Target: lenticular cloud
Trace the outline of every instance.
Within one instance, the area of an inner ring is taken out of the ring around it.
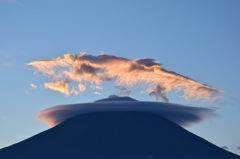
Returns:
[[[102,82],[115,82],[116,88],[120,88],[121,93],[125,92],[129,93],[137,86],[141,85],[144,92],[166,101],[168,101],[166,94],[171,91],[182,92],[186,99],[192,98],[205,99],[213,99],[217,93],[223,92],[222,90],[206,85],[174,72],[164,69],[161,64],[153,59],[148,58],[132,60],[116,56],[106,55],[93,56],[85,53],[81,53],[79,54],[66,54],[62,57],[45,60],[38,60],[30,62],[28,65],[32,66],[35,70],[45,76],[49,77],[51,81],[44,84],[45,88],[62,93],[68,96],[72,94],[78,95],[80,93],[91,87],[95,91],[102,87]]]
[[[48,124],[49,127],[53,127],[71,118],[79,115],[84,114],[95,112],[122,112],[120,111],[129,112],[149,112],[158,115],[178,124],[182,126],[189,126],[196,123],[200,122],[208,118],[215,116],[214,109],[203,108],[197,107],[191,107],[183,105],[171,104],[170,103],[154,102],[138,101],[131,98],[131,101],[127,101],[128,97],[110,97],[105,99],[100,100],[90,103],[83,103],[79,104],[63,105],[49,108],[42,111],[38,113],[37,118],[42,121]],[[111,101],[112,98],[118,99],[115,101]]]

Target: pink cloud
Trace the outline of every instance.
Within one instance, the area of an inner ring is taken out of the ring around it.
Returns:
[[[168,70],[164,69],[160,63],[152,59],[146,58],[132,60],[120,57],[108,55],[104,55],[94,56],[83,53],[78,54],[67,54],[61,57],[45,60],[37,60],[29,63],[35,70],[48,77],[53,81],[45,83],[45,88],[63,93],[67,96],[73,94],[77,95],[86,89],[88,84],[95,85],[95,88],[101,88],[102,81],[111,82],[115,82],[117,88],[123,88],[119,91],[130,93],[134,86],[141,84],[146,87],[143,91],[158,98],[162,98],[164,101],[168,101],[166,93],[172,91],[184,93],[184,98],[188,99],[192,98],[203,99],[215,99],[217,93],[221,93],[224,91],[196,81],[190,78]],[[77,82],[77,86],[72,87],[72,90],[69,90],[68,85],[70,84],[74,85]]]

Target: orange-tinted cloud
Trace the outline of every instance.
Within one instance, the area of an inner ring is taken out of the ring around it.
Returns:
[[[33,83],[31,83],[30,86],[32,89],[36,89],[37,87],[37,85]]]
[[[66,95],[69,96],[70,94],[68,87],[68,84],[60,81],[55,81],[53,82],[49,82],[44,84],[44,87],[51,90],[56,91],[57,91]]]
[[[94,84],[96,88],[100,87],[103,81],[114,81],[117,88],[128,88],[120,91],[130,93],[134,86],[139,85],[139,84],[145,86],[144,91],[150,95],[162,98],[164,101],[168,101],[166,94],[171,91],[182,92],[185,98],[211,99],[215,97],[215,94],[223,92],[222,90],[206,85],[174,72],[164,69],[160,63],[152,59],[147,58],[143,59],[130,60],[125,58],[108,55],[104,55],[94,56],[83,53],[78,54],[67,54],[61,57],[45,60],[39,60],[30,62],[29,65],[42,74],[52,79],[53,82],[45,83],[45,87],[49,89],[54,90],[67,95],[73,94],[77,95],[78,93],[83,91],[87,88],[87,84]],[[77,82],[78,91],[74,86],[74,91],[69,90],[68,85]]]

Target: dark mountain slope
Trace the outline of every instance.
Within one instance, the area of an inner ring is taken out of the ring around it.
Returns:
[[[230,153],[187,131],[181,127],[157,115],[151,113],[122,111],[123,112],[99,112],[80,115],[67,120],[55,127],[39,134],[19,143],[0,150],[0,159],[240,159],[237,155]]]

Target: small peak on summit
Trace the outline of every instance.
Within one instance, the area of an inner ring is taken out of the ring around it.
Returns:
[[[127,96],[119,96],[115,95],[111,95],[107,98],[105,98],[95,101],[96,102],[111,102],[124,101],[122,102],[127,101],[139,101],[137,100]]]

